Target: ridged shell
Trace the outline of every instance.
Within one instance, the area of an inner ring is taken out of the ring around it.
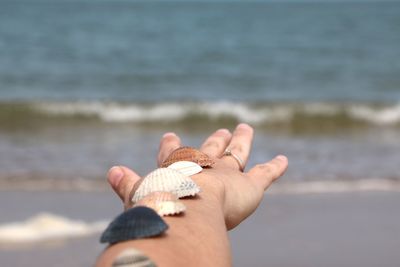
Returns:
[[[172,169],[164,168],[158,168],[140,180],[135,184],[132,202],[135,203],[149,194],[153,192],[160,191],[164,191],[169,192],[175,194],[179,198],[189,196],[193,196],[200,192],[200,189],[194,181],[190,178],[186,176],[178,171]]]
[[[101,243],[116,243],[122,241],[148,237],[157,236],[161,234],[168,229],[168,226],[158,214],[152,209],[145,207],[141,206],[130,209],[124,212],[115,218],[109,225],[103,233],[100,240]]]
[[[189,161],[194,162],[201,166],[202,167],[210,167],[215,163],[209,156],[202,152],[194,148],[190,147],[180,147],[172,152],[167,158],[161,165],[161,167],[167,167],[172,164],[179,161]]]
[[[201,166],[194,162],[188,161],[178,161],[168,166],[168,168],[176,170],[182,173],[187,176],[191,176],[201,172],[203,168]]]
[[[139,267],[137,266],[144,267],[156,267],[156,266],[149,257],[142,253],[142,252],[132,248],[127,248],[129,249],[126,249],[121,253],[117,256],[112,265],[112,267],[135,267],[133,266]]]
[[[161,216],[173,215],[178,214],[186,210],[185,205],[178,200],[177,196],[169,192],[160,192],[159,191],[151,193],[136,203],[135,206],[145,206],[153,209]]]

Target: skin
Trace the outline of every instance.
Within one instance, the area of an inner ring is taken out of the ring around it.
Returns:
[[[264,191],[278,178],[283,175],[289,163],[285,156],[280,155],[267,162],[253,166],[246,172],[240,171],[239,163],[231,156],[221,156],[226,148],[230,148],[232,152],[239,156],[246,165],[250,154],[254,131],[249,125],[241,123],[237,126],[233,133],[226,129],[221,129],[210,135],[199,149],[214,159],[216,163],[212,168],[203,170],[200,174],[196,174],[192,178],[201,188],[200,194],[196,198],[181,199],[187,208],[186,212],[180,216],[169,216],[163,218],[170,227],[165,234],[159,237],[122,242],[108,247],[99,258],[96,266],[111,266],[116,256],[128,247],[133,247],[141,251],[152,259],[159,266],[231,266],[230,246],[227,231],[234,228],[255,211],[264,196]],[[135,172],[124,166],[115,166],[108,172],[108,180],[112,188],[124,203],[129,203],[129,196],[134,185],[140,178]],[[182,145],[179,137],[173,133],[166,133],[161,139],[159,152],[157,160],[159,166],[171,152]]]

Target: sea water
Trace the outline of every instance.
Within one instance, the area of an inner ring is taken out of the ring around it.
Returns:
[[[198,146],[213,131],[222,127],[233,128],[237,122],[249,122],[256,129],[255,144],[249,165],[266,161],[278,154],[288,155],[291,166],[281,182],[336,181],[355,181],[367,179],[400,180],[400,2],[368,1],[347,2],[323,1],[310,2],[230,1],[95,1],[49,0],[11,1],[0,0],[0,180],[3,186],[45,180],[56,188],[60,180],[104,181],[107,169],[115,164],[124,164],[133,168],[143,175],[155,168],[159,139],[165,131],[174,131],[180,135],[185,145]]]

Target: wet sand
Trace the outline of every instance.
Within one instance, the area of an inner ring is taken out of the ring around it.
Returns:
[[[367,266],[398,266],[400,262],[400,254],[397,250],[400,246],[400,216],[399,212],[400,194],[388,192],[355,192],[349,193],[307,194],[300,195],[280,194],[268,195],[255,214],[231,233],[234,266]],[[88,222],[104,219],[110,219],[122,210],[120,204],[111,192],[18,192],[2,191],[0,195],[0,208],[1,212],[0,223],[22,220],[39,212],[45,211],[65,216],[74,219],[82,219]],[[105,246],[98,243],[99,234],[90,237],[5,248],[0,248],[0,261],[2,266],[74,266],[79,267],[92,266],[96,257]]]

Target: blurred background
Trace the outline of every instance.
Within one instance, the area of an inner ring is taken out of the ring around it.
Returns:
[[[48,211],[48,216],[37,217],[42,225],[49,224],[54,230],[59,222],[68,229],[58,235],[70,238],[77,227],[69,219],[81,222],[90,229],[99,220],[109,221],[121,211],[120,204],[107,187],[104,174],[114,164],[124,164],[144,175],[156,167],[155,158],[160,138],[165,131],[174,131],[181,136],[185,145],[197,146],[214,130],[223,127],[232,129],[239,122],[247,122],[257,129],[250,165],[267,160],[278,154],[288,155],[290,168],[284,177],[275,185],[255,215],[231,234],[234,266],[399,266],[400,257],[396,251],[400,245],[400,217],[397,213],[400,202],[400,26],[400,1],[268,1],[200,0],[196,1],[76,0],[0,0],[0,195],[1,225],[21,221]],[[0,225],[0,260],[12,266],[91,266],[103,247],[97,241],[99,233],[79,239],[49,241],[40,233],[28,243],[15,241],[13,235],[3,238]]]

